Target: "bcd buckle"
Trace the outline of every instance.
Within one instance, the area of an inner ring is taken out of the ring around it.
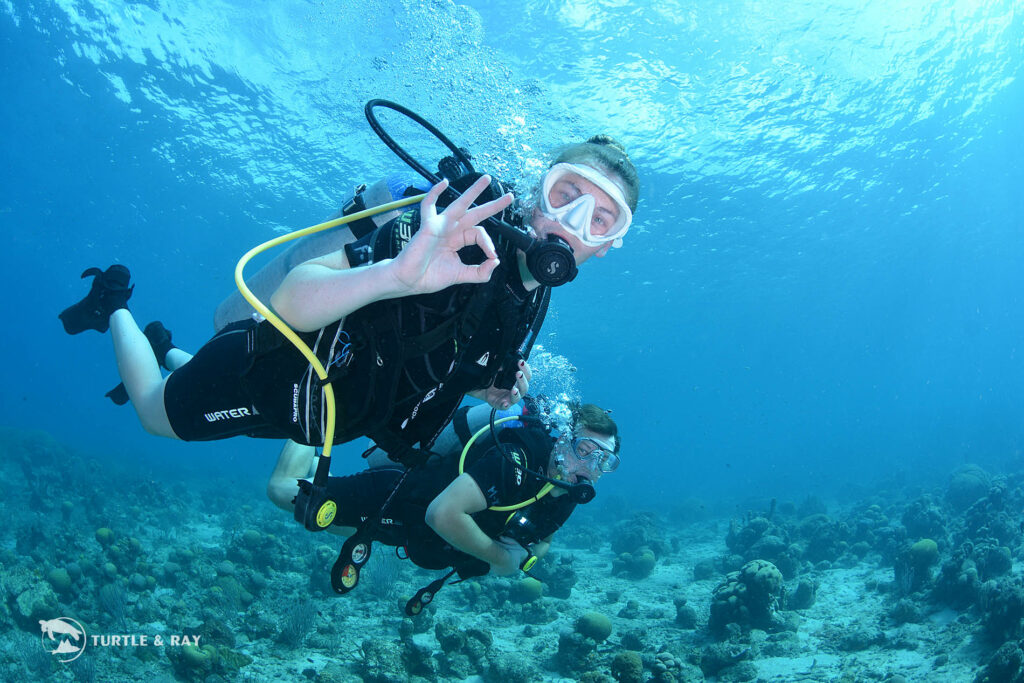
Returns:
[[[414,469],[426,463],[432,455],[431,451],[423,449],[410,447],[406,447],[398,449],[386,451],[389,459],[404,466],[406,469]]]

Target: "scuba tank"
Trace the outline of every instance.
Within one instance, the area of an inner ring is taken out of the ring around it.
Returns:
[[[364,235],[398,216],[401,211],[396,209],[356,221],[340,227],[312,234],[297,240],[246,280],[251,291],[262,301],[267,301],[291,270],[305,261],[342,249],[345,244]],[[343,202],[342,208],[327,220],[332,220],[366,209],[382,205],[422,191],[406,178],[398,175],[390,175],[368,186],[363,184],[354,189],[353,194]],[[215,330],[223,329],[227,324],[252,317],[256,310],[236,290],[218,306],[215,315]]]

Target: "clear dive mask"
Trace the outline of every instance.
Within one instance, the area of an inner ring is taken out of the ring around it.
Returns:
[[[619,247],[632,222],[632,214],[620,187],[594,168],[580,164],[558,163],[549,169],[542,182],[540,207],[543,215],[550,220],[557,222],[588,246],[597,247],[609,242],[615,247]],[[617,218],[604,208],[599,208],[593,194],[584,193],[574,180],[573,175],[580,176],[596,186],[614,202],[618,211]]]
[[[586,464],[593,470],[598,470],[605,473],[614,471],[620,464],[619,456],[614,451],[614,446],[610,444],[591,437],[579,437],[573,439],[572,444],[573,453],[579,461]]]
[[[571,454],[579,464],[575,467],[568,466],[566,461],[569,456],[570,448],[556,453],[555,460],[557,471],[557,479],[567,479],[570,471],[574,471],[584,479],[596,481],[600,474],[596,477],[587,477],[582,470],[588,470],[593,473],[605,473],[614,471],[620,465],[620,458],[614,451],[614,444],[591,437],[575,437],[570,441]]]

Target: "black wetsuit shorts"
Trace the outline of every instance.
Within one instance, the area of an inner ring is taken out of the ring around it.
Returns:
[[[404,545],[406,541],[406,525],[402,513],[398,508],[382,510],[382,506],[403,473],[401,468],[382,467],[363,471],[353,475],[329,478],[327,488],[328,497],[338,502],[338,511],[333,523],[334,525],[358,528],[368,517],[380,515],[378,528],[374,532],[374,539],[387,545]]]
[[[176,370],[168,377],[164,391],[164,406],[172,429],[179,438],[186,441],[216,440],[243,435],[261,438],[289,438],[288,434],[270,424],[256,409],[242,379],[252,363],[252,321],[240,321],[227,326],[202,347],[190,361]]]

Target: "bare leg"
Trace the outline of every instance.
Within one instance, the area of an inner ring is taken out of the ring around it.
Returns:
[[[164,407],[163,394],[165,382],[148,340],[140,329],[129,311],[123,308],[114,311],[110,318],[110,327],[119,373],[142,425],[150,433],[171,438],[178,438],[172,430]]]
[[[314,470],[316,462],[316,451],[314,447],[302,445],[292,441],[286,441],[267,486],[267,495],[276,506],[285,511],[292,512],[294,508],[292,501],[298,491],[297,480],[310,477]]]
[[[172,371],[176,370],[193,358],[192,354],[190,354],[177,347],[172,347],[167,353],[163,364],[170,370]]]

